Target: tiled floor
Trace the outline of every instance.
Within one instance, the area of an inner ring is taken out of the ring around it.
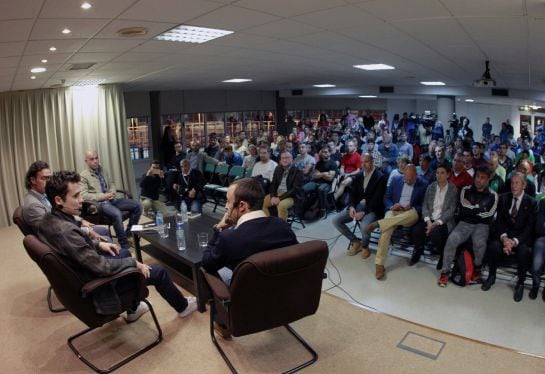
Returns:
[[[294,229],[300,241],[315,239],[323,239],[327,241],[330,249],[330,259],[327,266],[328,279],[324,281],[323,289],[353,303],[358,304],[411,321],[452,333],[524,352],[545,356],[545,304],[541,299],[541,292],[537,300],[529,300],[527,289],[522,301],[518,303],[513,301],[513,282],[498,281],[490,291],[484,293],[478,285],[461,288],[451,283],[445,288],[437,287],[437,279],[439,274],[434,265],[421,263],[411,267],[407,267],[407,257],[389,256],[386,265],[386,279],[378,282],[374,277],[374,255],[365,260],[358,255],[351,257],[346,255],[348,240],[338,234],[331,222],[334,215],[330,215],[327,219],[307,224],[305,230],[294,224]]]

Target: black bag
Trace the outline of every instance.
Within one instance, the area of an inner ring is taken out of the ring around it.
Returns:
[[[467,285],[476,283],[477,282],[472,282],[472,278],[474,270],[474,263],[472,254],[469,250],[464,248],[458,255],[451,273],[451,281],[459,286],[463,287]]]

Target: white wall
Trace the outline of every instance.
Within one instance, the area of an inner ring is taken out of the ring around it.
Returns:
[[[515,130],[515,137],[518,133],[519,125],[519,114],[517,106],[473,103],[460,102],[456,101],[455,106],[455,110],[458,116],[467,116],[470,120],[470,126],[474,132],[474,138],[480,141],[482,133],[482,125],[485,121],[486,117],[490,117],[491,124],[493,125],[492,133],[499,134],[501,127],[501,123],[509,119]]]

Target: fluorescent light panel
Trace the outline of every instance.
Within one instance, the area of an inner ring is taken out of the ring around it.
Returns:
[[[200,44],[233,33],[233,31],[192,26],[184,25],[180,25],[154,38],[155,40],[170,41],[194,43]]]
[[[471,103],[475,101],[474,99],[465,99],[465,102],[467,102]]]
[[[420,82],[420,84],[428,86],[445,86],[446,84],[444,82],[438,81],[424,81]]]
[[[221,82],[228,83],[238,83],[249,82],[253,80],[251,79],[239,78],[235,78],[233,79],[224,80]]]
[[[84,2],[81,6],[82,9],[87,10],[91,8],[93,6],[90,3],[86,2]]]
[[[370,71],[373,70],[391,70],[396,68],[394,67],[389,65],[383,64],[365,64],[363,65],[353,65],[354,68],[356,68]]]
[[[90,79],[86,80],[81,80],[73,84],[73,86],[80,86],[78,87],[87,86],[97,86],[100,84],[104,83],[106,81],[103,79]]]
[[[333,84],[316,84],[314,85],[313,86],[313,87],[322,88],[332,88],[337,86]]]
[[[41,73],[46,71],[47,69],[44,67],[35,67],[30,70],[32,74],[33,73]]]
[[[363,98],[377,98],[377,96],[375,95],[361,95],[358,97]]]

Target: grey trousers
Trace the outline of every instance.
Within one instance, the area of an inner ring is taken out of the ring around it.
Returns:
[[[453,261],[458,246],[462,244],[471,237],[473,246],[473,251],[475,258],[474,262],[476,266],[480,266],[486,251],[487,243],[489,232],[489,224],[472,224],[462,221],[460,221],[450,234],[446,243],[444,251],[443,272],[449,271]]]

